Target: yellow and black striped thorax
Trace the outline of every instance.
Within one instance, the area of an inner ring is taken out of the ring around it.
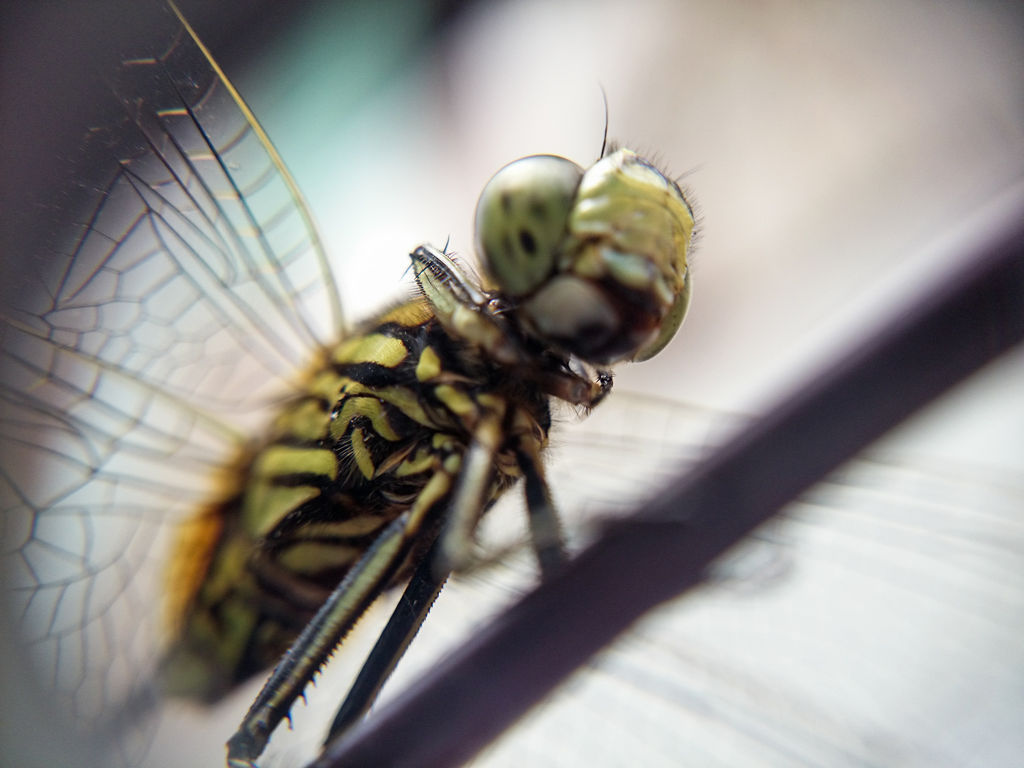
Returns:
[[[436,530],[461,470],[465,451],[483,418],[498,418],[501,436],[489,484],[487,505],[521,475],[515,453],[526,440],[537,453],[545,446],[550,419],[547,395],[441,325],[427,300],[420,298],[385,313],[327,353],[304,391],[275,420],[271,439],[252,457],[242,491],[226,505],[210,513],[221,531],[185,621],[182,645],[169,661],[168,685],[179,692],[214,697],[275,661],[387,524],[418,502],[426,514],[425,528]],[[392,576],[391,582],[404,576],[405,568]],[[423,552],[414,550],[410,562]]]

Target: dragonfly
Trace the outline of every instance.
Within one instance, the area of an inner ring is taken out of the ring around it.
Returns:
[[[82,382],[77,394],[31,374],[18,380],[22,367],[4,368],[4,471],[48,515],[33,517],[33,531],[10,527],[15,518],[5,514],[4,548],[51,580],[46,586],[9,577],[14,597],[35,599],[15,606],[22,633],[36,641],[31,654],[57,698],[82,714],[111,712],[111,704],[147,690],[154,657],[164,658],[173,635],[153,596],[172,606],[184,598],[168,593],[168,583],[187,583],[189,559],[175,561],[187,571],[174,582],[160,558],[190,539],[206,540],[197,513],[234,497],[248,436],[262,433],[313,362],[315,344],[289,321],[269,324],[290,342],[251,347],[264,339],[247,316],[222,314],[233,311],[223,275],[234,275],[241,296],[259,296],[253,273],[214,270],[204,283],[192,268],[172,265],[133,285],[153,290],[188,277],[180,291],[229,302],[207,318],[150,315],[135,336],[151,346],[135,355],[123,354],[97,378],[80,357],[56,355],[51,361],[65,383]],[[781,634],[791,652],[820,656],[835,640],[818,622],[803,631],[741,611],[753,595],[774,606],[783,601],[772,587],[788,581],[807,592],[813,580],[844,583],[863,580],[882,593],[887,574],[902,592],[927,596],[930,583],[955,584],[967,577],[974,606],[984,606],[982,620],[998,626],[991,603],[982,599],[993,582],[1012,580],[1014,562],[1008,550],[985,548],[986,528],[953,502],[981,484],[988,488],[985,512],[997,520],[1002,541],[1014,541],[1013,480],[938,464],[925,473],[902,454],[880,453],[845,471],[793,512],[794,531],[766,535],[766,562],[753,579],[724,577],[716,593],[729,607],[698,604],[696,626],[666,615],[639,629],[581,687],[595,690],[601,705],[589,707],[591,719],[582,724],[565,696],[529,724],[538,764],[570,736],[581,761],[677,765],[681,749],[718,761],[706,731],[710,718],[737,753],[771,764],[883,764],[897,752],[897,726],[844,727],[843,708],[823,702],[824,692],[780,685],[786,662],[772,667],[769,638]],[[678,471],[712,440],[705,431],[729,417],[687,412],[676,403],[634,402],[617,391],[574,431],[586,435],[563,462],[555,450],[548,478],[575,491],[564,507],[608,506],[629,454],[628,480],[641,487],[658,479],[638,472],[661,458],[668,471]],[[244,119],[218,129],[216,154],[197,152],[217,179],[218,156],[241,188],[267,192],[251,201],[259,230],[276,243],[303,243],[286,270],[270,269],[270,284],[281,291],[263,320],[301,311],[316,340],[330,341],[337,333],[330,294],[324,289],[314,229],[301,219],[304,207],[279,203],[293,198],[276,165],[249,133]],[[207,93],[204,115],[237,115],[238,102],[205,90],[212,76],[205,56],[175,58],[188,94]],[[70,321],[55,328],[71,352],[97,340],[71,335],[89,322],[94,309],[109,323],[131,308],[114,306],[101,290],[94,305],[66,307]],[[456,580],[431,614],[439,633],[457,633],[449,604],[477,599],[478,583],[496,578],[497,564],[469,581]],[[153,63],[145,56],[127,63],[121,88],[156,103],[178,94],[154,90]],[[22,334],[15,343],[7,332],[4,346],[23,360],[51,363],[50,349]],[[880,538],[930,565],[911,576],[876,548]],[[165,361],[167,328],[193,333],[191,349]],[[989,556],[982,570],[953,545],[949,531],[967,531],[968,544]],[[420,637],[395,675],[407,677],[430,662],[418,652],[428,637]],[[26,293],[15,321],[32,329],[45,312]],[[980,656],[977,642],[942,658],[959,671]],[[123,128],[95,132],[89,146],[106,155]],[[485,764],[521,763],[523,752],[498,748]],[[144,171],[154,155],[126,143],[136,171]],[[160,760],[144,737],[127,761]],[[80,284],[105,288],[83,260],[75,274]],[[195,731],[176,731],[165,754],[174,757]],[[115,354],[134,321],[111,326]],[[208,339],[209,355],[196,350],[203,326],[223,332]],[[754,632],[765,650],[759,655],[735,639]],[[606,418],[622,402],[627,424],[611,428]],[[822,524],[820,512],[841,509],[839,529]],[[830,665],[823,674],[839,688],[852,685]],[[42,466],[51,470],[45,483],[20,481]],[[237,189],[214,185],[219,200],[238,201]],[[803,556],[802,578],[789,578],[795,551]],[[167,196],[187,193],[188,187],[169,180],[162,188]],[[169,198],[166,212],[189,211],[184,198]],[[107,234],[137,233],[133,216]],[[686,429],[702,438],[672,451]],[[243,224],[237,234],[250,239],[257,231]],[[919,675],[936,668],[918,659]],[[498,504],[522,504],[508,493]],[[1004,641],[1015,634],[1008,628],[995,636]],[[923,601],[909,600],[912,609],[924,611]],[[219,422],[199,418],[205,413],[219,414]],[[553,431],[555,442],[574,438]],[[71,489],[84,476],[90,485]],[[966,687],[963,673],[950,677]],[[228,722],[221,741],[238,722]],[[923,517],[931,523],[922,539]]]
[[[555,573],[566,556],[542,457],[551,425],[551,398],[589,411],[612,389],[608,364],[653,357],[671,340],[684,318],[691,294],[687,255],[696,217],[680,187],[643,158],[624,148],[608,152],[588,170],[558,156],[531,156],[505,166],[487,185],[478,204],[477,229],[485,277],[477,278],[444,250],[422,245],[410,254],[418,295],[353,329],[346,329],[333,275],[301,194],[259,123],[177,7],[169,3],[175,33],[154,54],[125,60],[115,90],[126,114],[114,128],[93,130],[88,147],[117,161],[70,250],[39,276],[45,285],[4,317],[5,460],[6,504],[14,530],[5,540],[10,582],[23,630],[66,709],[87,718],[117,700],[137,706],[136,680],[111,679],[154,658],[161,691],[214,700],[267,667],[275,669],[228,745],[228,765],[253,766],[280,722],[367,607],[388,587],[409,581],[398,608],[337,715],[331,733],[343,731],[369,708],[451,571],[471,564],[478,521],[501,494],[517,482],[524,484],[533,544],[543,574]],[[165,610],[154,626],[112,626],[112,617],[139,596],[163,591]],[[163,576],[143,573],[143,566],[158,552],[167,552]]]

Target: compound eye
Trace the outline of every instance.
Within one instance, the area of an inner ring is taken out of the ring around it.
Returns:
[[[505,166],[494,175],[481,193],[476,212],[476,231],[477,247],[485,269],[497,285],[509,295],[518,297],[530,293],[551,275],[566,233],[568,217],[584,170],[566,158],[550,155],[535,155],[522,158]]]

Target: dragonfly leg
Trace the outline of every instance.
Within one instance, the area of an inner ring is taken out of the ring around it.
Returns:
[[[390,676],[418,631],[441,589],[448,574],[439,574],[433,561],[438,550],[436,542],[417,567],[383,631],[363,665],[356,679],[336,714],[324,744],[336,738],[361,718],[374,703],[383,685]]]
[[[561,525],[544,473],[538,445],[535,440],[523,439],[517,454],[518,463],[524,474],[525,490],[532,544],[541,570],[542,578],[548,579],[564,565],[568,558]]]
[[[347,632],[392,579],[430,523],[424,521],[449,493],[454,481],[453,474],[442,468],[432,476],[412,507],[389,524],[332,593],[276,667],[235,733],[228,741],[228,767],[233,768],[251,768],[264,749],[271,733],[290,710],[292,705]]]
[[[481,515],[492,493],[495,459],[504,435],[501,422],[502,412],[492,412],[483,414],[473,432],[473,439],[464,455],[457,493],[441,535],[439,551],[434,559],[434,566],[440,576],[444,576],[453,571],[467,570],[473,561],[473,550],[475,530]]]
[[[444,583],[455,566],[460,567],[467,563],[475,526],[485,506],[494,479],[493,464],[501,439],[501,412],[482,417],[474,433],[474,439],[464,455],[458,486],[448,514],[448,521],[426,555],[420,562],[381,635],[363,665],[347,696],[339,708],[328,734],[327,741],[331,741],[346,730],[367,712],[417,632]]]

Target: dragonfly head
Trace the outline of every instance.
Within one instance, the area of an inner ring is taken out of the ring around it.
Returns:
[[[585,170],[571,161],[558,156],[538,155],[521,158],[498,171],[482,192],[476,214],[477,248],[489,277],[514,303],[518,320],[527,334],[593,364],[646,359],[663,349],[682,323],[689,303],[690,285],[687,255],[694,226],[693,212],[678,186],[633,151],[619,149]]]

